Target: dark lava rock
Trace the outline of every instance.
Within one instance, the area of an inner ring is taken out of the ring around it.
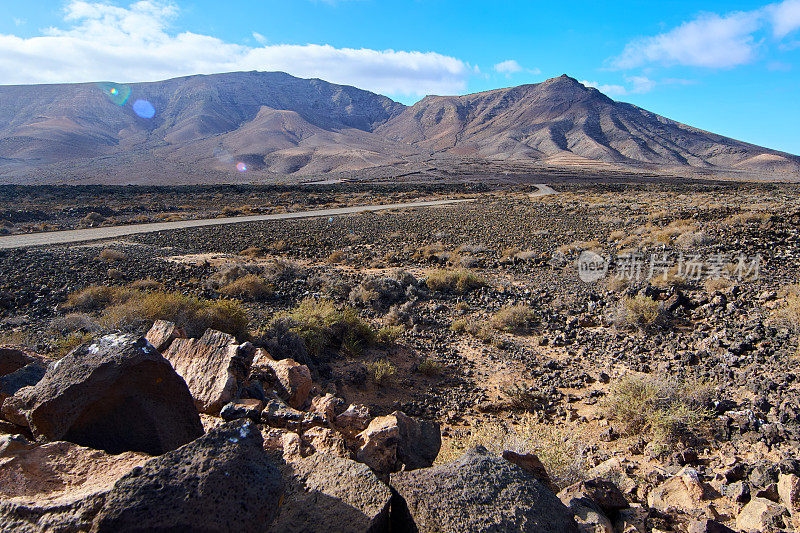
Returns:
[[[263,440],[255,424],[246,420],[224,424],[190,443],[151,460],[122,477],[108,494],[104,506],[95,518],[93,531],[102,532],[137,531],[222,531],[263,532],[276,516],[281,502],[282,484],[280,470],[262,450]]]
[[[42,356],[21,347],[4,345],[6,346],[0,346],[0,377],[16,371],[32,363],[40,363],[43,367],[47,365],[46,359]]]
[[[42,379],[46,372],[46,366],[36,362],[27,365],[16,371],[0,377],[0,404],[6,398],[13,395],[22,388],[35,385]]]
[[[340,533],[385,531],[388,527],[391,492],[365,464],[319,452],[284,466],[285,492],[279,514],[268,530],[277,533],[322,532]]]
[[[202,424],[187,386],[170,365],[145,339],[129,335],[111,334],[86,343],[49,367],[45,375],[35,386],[22,388],[4,401],[2,408],[4,417],[13,422],[25,421],[38,440],[63,440],[112,453],[127,451],[141,451],[152,454],[162,454],[189,442],[203,434]]]
[[[489,531],[496,532],[511,531],[543,533],[557,531],[567,533],[577,533],[578,529],[571,513],[549,489],[521,468],[489,453],[482,446],[472,449],[454,462],[427,468],[392,474],[390,484],[396,492],[392,505],[392,526],[399,531],[438,532]]]

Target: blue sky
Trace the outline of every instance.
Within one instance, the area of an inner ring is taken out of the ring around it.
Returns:
[[[458,94],[539,81],[565,73],[599,88],[614,99],[627,101],[683,123],[800,155],[800,0],[761,2],[572,2],[568,4],[535,1],[407,0],[258,0],[221,2],[217,0],[64,0],[0,0],[5,16],[0,18],[0,84],[96,81],[143,81],[193,73],[238,70],[281,70],[303,77],[317,77],[380,92],[410,105],[426,94]]]

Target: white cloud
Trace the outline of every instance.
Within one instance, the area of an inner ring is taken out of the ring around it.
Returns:
[[[349,84],[381,93],[401,95],[450,94],[464,91],[467,79],[475,72],[470,65],[456,58],[431,52],[336,48],[329,45],[307,44],[280,44],[252,47],[224,41],[212,36],[188,32],[170,32],[170,24],[178,14],[176,5],[153,0],[143,0],[121,7],[102,3],[71,0],[64,9],[67,28],[49,28],[40,36],[29,38],[0,34],[0,78],[5,83],[50,83],[107,80],[122,81],[149,81],[184,75],[242,70],[278,70],[302,77],[317,77],[336,83]]]
[[[625,76],[625,81],[632,85],[631,89],[624,86],[616,84],[603,84],[593,81],[580,81],[584,86],[598,89],[601,92],[609,96],[623,96],[631,94],[641,94],[649,92],[657,85],[656,81],[650,79],[645,76]]]
[[[601,84],[597,82],[584,80],[579,82],[587,87],[591,87],[596,89],[608,96],[620,96],[628,94],[626,88],[620,85],[606,84]]]
[[[252,34],[253,38],[260,44],[265,45],[268,41],[268,39],[263,35],[259,33],[254,31]]]
[[[727,68],[751,62],[756,54],[756,44],[752,34],[759,26],[758,16],[751,13],[739,12],[722,17],[715,14],[705,14],[668,32],[634,41],[628,44],[620,56],[614,59],[612,63],[615,67],[624,69],[640,67],[651,63],[720,68]]]
[[[667,32],[634,40],[626,45],[622,53],[611,61],[612,66],[619,69],[631,69],[653,64],[668,66],[678,65],[711,68],[730,68],[753,62],[764,44],[763,39],[757,38],[757,33],[771,26],[773,37],[779,40],[800,28],[800,0],[785,0],[750,11],[739,11],[726,14],[705,13]]]
[[[493,66],[493,70],[499,73],[504,74],[506,78],[510,78],[512,74],[518,73],[523,71],[527,73],[536,75],[542,73],[538,68],[531,69],[522,67],[515,59],[509,59],[496,64]]]
[[[800,0],[786,0],[783,2],[767,6],[766,10],[773,28],[773,32],[774,36],[781,38],[800,28]]]
[[[519,72],[523,70],[522,66],[515,60],[511,59],[495,64],[493,68],[496,72],[500,73],[509,74]]]
[[[633,85],[633,86],[630,92],[634,94],[641,94],[649,92],[656,86],[656,82],[650,79],[645,76],[626,76],[625,80]]]

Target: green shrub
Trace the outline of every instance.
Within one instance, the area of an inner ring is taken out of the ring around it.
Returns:
[[[452,292],[458,294],[462,294],[471,290],[484,286],[486,283],[482,278],[473,272],[465,269],[435,269],[427,272],[427,278],[426,283],[429,289],[441,292]]]
[[[379,345],[386,346],[390,346],[393,344],[403,335],[405,328],[401,326],[383,326],[377,332],[376,337],[376,341]]]

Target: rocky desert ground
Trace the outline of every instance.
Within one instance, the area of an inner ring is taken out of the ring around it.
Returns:
[[[558,194],[538,195],[532,185],[319,185],[311,187],[101,188],[5,188],[3,214],[7,234],[147,221],[173,217],[206,217],[441,198],[474,198],[471,202],[435,207],[195,228],[75,244],[0,251],[0,529],[10,531],[533,531],[648,532],[793,531],[800,527],[800,358],[800,202],[795,184],[567,180],[551,184]]]

